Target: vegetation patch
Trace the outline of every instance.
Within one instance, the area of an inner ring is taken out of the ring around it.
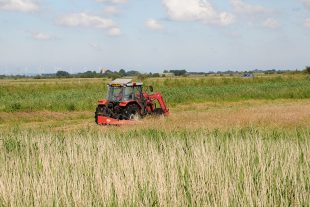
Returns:
[[[0,206],[179,206],[307,206],[310,202],[310,135],[309,120],[310,77],[306,75],[287,76],[283,75],[248,78],[226,77],[199,77],[155,78],[145,79],[145,85],[153,85],[155,89],[163,94],[171,113],[168,117],[155,118],[149,117],[133,126],[96,126],[93,117],[97,99],[104,98],[107,80],[98,79],[84,80],[70,78],[46,80],[14,80],[1,82],[0,93],[0,124]]]
[[[234,204],[238,206],[256,205],[273,206],[307,205],[310,201],[310,193],[309,189],[310,175],[309,161],[310,157],[309,148],[310,129],[298,129],[290,131],[278,129],[272,131],[255,128],[242,128],[225,131],[219,130],[184,131],[176,134],[163,130],[135,130],[122,139],[115,133],[108,134],[97,130],[85,130],[74,132],[59,132],[55,133],[23,130],[2,134],[4,150],[0,151],[1,172],[0,179],[6,188],[1,191],[2,205],[48,205],[52,201],[69,205],[79,204],[84,206],[93,205],[106,205],[129,206],[142,204],[146,206],[208,206],[228,204]],[[20,155],[12,158],[12,153]]]
[[[310,76],[289,75],[275,77],[271,76],[257,77],[248,79],[233,77],[211,77],[189,78],[185,77],[175,78],[161,78],[147,79],[144,81],[145,85],[153,85],[155,90],[162,93],[168,105],[174,107],[183,103],[202,103],[207,101],[212,102],[231,102],[256,99],[257,100],[296,99],[306,99],[310,98]],[[106,85],[109,80],[103,79],[54,79],[48,80],[44,84],[44,80],[18,82],[12,81],[6,81],[0,89],[0,103],[5,107],[0,107],[0,111],[12,112],[13,111],[40,111],[44,110],[55,111],[94,111],[97,100],[102,99],[106,96]]]

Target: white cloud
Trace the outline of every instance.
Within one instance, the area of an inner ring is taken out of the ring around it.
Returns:
[[[116,36],[121,34],[120,30],[113,20],[106,18],[105,18],[98,16],[85,13],[81,12],[83,13],[74,13],[66,15],[60,18],[58,21],[59,24],[64,26],[73,27],[91,27],[103,29],[107,29],[110,36]]]
[[[104,14],[109,15],[114,15],[119,13],[119,10],[114,6],[109,6],[104,9]]]
[[[51,36],[50,35],[39,32],[35,33],[32,34],[33,39],[38,40],[42,40],[43,41],[52,39],[51,38]]]
[[[308,19],[305,19],[304,24],[304,26],[310,28],[310,18],[306,18]]]
[[[275,19],[271,18],[269,18],[265,20],[262,25],[263,25],[263,27],[271,29],[275,29],[280,27],[281,26],[279,22]]]
[[[114,27],[114,28],[109,29],[108,34],[111,36],[117,36],[121,35],[121,32],[119,28],[118,27]]]
[[[272,11],[272,10],[268,8],[258,5],[254,5],[243,2],[243,0],[230,0],[232,5],[233,5],[234,9],[237,13],[244,14],[251,14],[268,13]]]
[[[153,19],[150,19],[146,21],[145,24],[147,27],[153,30],[162,30],[163,28],[162,24],[157,20]]]
[[[126,3],[129,1],[127,0],[96,0],[96,2],[105,3],[112,3],[117,4],[122,3]]]
[[[304,6],[309,8],[310,10],[310,0],[301,0],[301,1],[304,5]]]
[[[59,19],[59,23],[64,26],[72,26],[70,27],[79,26],[84,26],[100,28],[108,28],[115,27],[115,24],[113,20],[105,18],[99,17],[101,16],[92,15],[85,13],[81,12],[83,13],[75,13],[69,14],[64,16]]]
[[[0,9],[5,10],[13,11],[28,12],[38,11],[39,9],[39,5],[33,1],[31,0],[0,0]]]
[[[163,3],[166,9],[169,16],[172,20],[179,21],[200,21],[207,24],[226,25],[232,24],[234,21],[234,17],[232,14],[225,12],[220,12],[216,11],[214,7],[206,0],[163,0]]]

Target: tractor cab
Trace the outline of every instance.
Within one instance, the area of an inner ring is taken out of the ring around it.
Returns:
[[[138,83],[134,82],[133,83],[131,79],[117,79],[108,84],[108,87],[107,100],[111,102],[119,102],[136,101],[141,100],[143,95],[142,91],[143,83]]]

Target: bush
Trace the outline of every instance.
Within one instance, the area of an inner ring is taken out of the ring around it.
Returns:
[[[76,109],[76,107],[74,103],[69,103],[71,104],[67,105],[67,110],[70,111],[75,111]]]
[[[169,72],[174,74],[176,76],[182,76],[186,74],[188,72],[185,70],[170,70]]]
[[[141,74],[137,76],[137,78],[138,80],[143,81],[147,79],[148,77],[148,75],[146,74]]]
[[[21,108],[22,107],[20,103],[16,102],[18,103],[14,103],[10,105],[12,106],[10,107],[12,112],[19,111]]]
[[[307,66],[305,69],[305,73],[310,74],[310,66]]]
[[[152,77],[160,77],[160,74],[159,73],[156,73],[152,74]]]
[[[11,137],[8,138],[3,141],[4,150],[5,149],[7,153],[16,152],[20,152],[21,146],[21,145],[20,141],[17,140]]]

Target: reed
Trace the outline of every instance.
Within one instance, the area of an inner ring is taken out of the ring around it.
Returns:
[[[155,129],[135,129],[130,132],[119,130],[109,133],[96,130],[79,130],[75,132],[59,132],[55,133],[31,130],[22,130],[16,129],[10,132],[0,134],[0,205],[5,206],[230,206],[307,206],[310,202],[310,138],[310,129],[296,129],[291,131],[275,130],[265,130],[253,128],[240,128],[225,131],[221,130],[197,130],[193,131],[183,130],[175,132]]]

